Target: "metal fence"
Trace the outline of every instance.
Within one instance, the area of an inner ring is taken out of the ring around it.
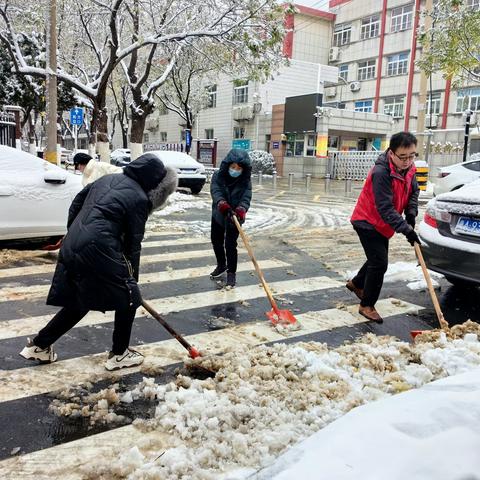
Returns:
[[[15,140],[15,134],[16,128],[15,117],[13,113],[0,112],[0,145],[4,145],[12,147],[16,147]]]
[[[364,180],[378,157],[380,152],[376,151],[356,151],[352,152],[329,152],[329,155],[327,167],[327,174],[329,174],[331,179],[341,179]]]

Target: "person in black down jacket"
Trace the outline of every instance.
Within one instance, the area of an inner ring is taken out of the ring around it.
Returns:
[[[144,234],[146,221],[151,212],[165,203],[169,195],[175,191],[177,184],[177,175],[172,169],[166,168],[156,155],[147,153],[141,156],[124,168],[123,174],[109,174],[86,186],[75,198],[69,210],[67,233],[62,243],[54,276],[46,304],[63,307],[26,347],[19,353],[25,358],[48,363],[58,359],[51,345],[79,322],[90,310],[101,311],[115,311],[113,345],[105,366],[109,370],[139,365],[143,362],[143,355],[129,348],[130,335],[136,310],[141,303],[138,281],[141,244]]]
[[[234,287],[236,282],[237,258],[237,241],[239,233],[231,218],[232,215],[236,215],[240,223],[243,224],[249,207],[252,195],[251,176],[251,162],[246,150],[232,149],[223,160],[218,171],[213,175],[211,183],[212,209],[211,240],[218,265],[210,275],[212,279],[218,279],[227,271],[227,286]]]

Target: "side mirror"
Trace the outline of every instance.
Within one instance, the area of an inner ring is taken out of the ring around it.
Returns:
[[[59,171],[55,170],[50,170],[45,172],[44,176],[44,180],[46,183],[53,184],[62,184],[66,183],[66,179],[67,179],[66,173],[60,170]]]

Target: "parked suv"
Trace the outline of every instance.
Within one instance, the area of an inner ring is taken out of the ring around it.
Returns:
[[[463,187],[452,192],[439,195],[428,203],[426,212],[419,228],[419,235],[423,245],[422,249],[428,268],[444,275],[448,281],[454,284],[461,284],[480,285],[480,180],[476,180]]]

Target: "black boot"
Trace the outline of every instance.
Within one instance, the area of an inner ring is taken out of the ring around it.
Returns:
[[[222,276],[226,271],[226,266],[217,266],[210,274],[210,278],[212,279],[216,279]]]
[[[227,277],[226,286],[233,287],[231,288],[235,287],[236,283],[236,274],[231,272],[227,272]]]

